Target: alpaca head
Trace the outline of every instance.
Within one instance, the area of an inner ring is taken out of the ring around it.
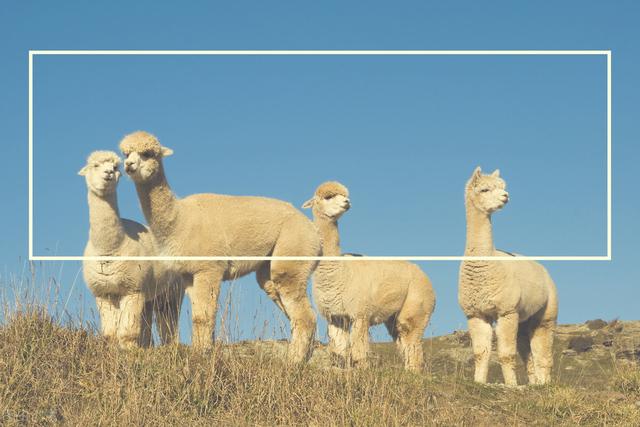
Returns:
[[[162,158],[174,154],[171,149],[161,146],[156,137],[149,133],[142,131],[137,131],[124,137],[120,143],[120,148],[125,157],[125,172],[137,183],[143,183],[152,180],[162,169]]]
[[[465,194],[468,203],[470,203],[478,210],[486,214],[490,214],[502,208],[509,200],[509,195],[506,189],[506,183],[499,175],[499,170],[496,170],[492,173],[488,175],[483,175],[480,167],[477,167],[466,185]]]
[[[119,179],[121,175],[119,167],[121,161],[119,157],[115,152],[109,151],[95,151],[88,156],[87,163],[77,174],[85,177],[88,189],[98,196],[103,196],[111,194],[115,192]]]
[[[331,181],[322,184],[317,188],[313,198],[304,203],[302,208],[312,208],[314,215],[319,215],[335,221],[339,219],[350,207],[349,193],[347,188],[339,182]]]

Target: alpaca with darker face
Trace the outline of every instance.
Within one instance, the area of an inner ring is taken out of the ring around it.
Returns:
[[[329,350],[337,361],[350,361],[358,367],[367,366],[368,334],[370,326],[384,323],[403,357],[406,369],[417,371],[423,366],[422,336],[435,307],[435,297],[430,280],[417,265],[403,261],[375,261],[352,259],[348,260],[322,260],[313,275],[313,295],[316,306],[328,323]],[[349,193],[346,187],[337,182],[327,182],[318,187],[313,197],[302,206],[312,209],[314,221],[322,239],[323,256],[341,256],[338,220],[350,207]]]

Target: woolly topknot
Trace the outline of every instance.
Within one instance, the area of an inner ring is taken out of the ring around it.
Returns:
[[[156,156],[160,156],[162,153],[162,147],[155,136],[145,131],[137,131],[125,136],[120,143],[119,147],[123,154],[127,156],[133,152],[151,152]]]
[[[117,153],[110,151],[94,151],[88,156],[87,160],[87,164],[97,163],[101,163],[109,161],[117,165],[121,164],[121,160]]]
[[[342,184],[336,181],[329,181],[320,185],[316,190],[315,195],[321,198],[329,198],[337,195],[341,195],[345,197],[349,197],[349,192],[347,188]]]
[[[500,176],[500,171],[497,169],[490,174],[483,174],[481,169],[478,165],[474,171],[471,177],[467,182],[465,186],[465,191],[470,192],[474,187],[478,187],[483,185],[487,185],[491,188],[498,186],[505,187],[505,182]]]

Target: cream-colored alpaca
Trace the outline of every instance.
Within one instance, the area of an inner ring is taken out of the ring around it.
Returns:
[[[465,261],[461,264],[459,282],[459,302],[467,318],[475,360],[475,381],[486,384],[492,341],[492,323],[496,321],[496,330],[499,359],[506,385],[513,386],[517,384],[515,369],[517,350],[527,366],[529,382],[533,384],[543,384],[549,382],[553,362],[552,353],[553,335],[557,317],[558,307],[555,285],[544,267],[538,263],[525,260],[515,261]],[[504,206],[508,200],[505,181],[500,178],[498,169],[489,175],[483,175],[478,166],[466,185],[465,196],[467,231],[465,256],[516,256],[495,249],[492,235],[491,214]]]
[[[163,254],[167,256],[318,256],[320,252],[320,241],[313,225],[304,215],[287,202],[259,197],[243,197],[214,194],[198,194],[178,199],[171,190],[165,176],[162,158],[172,154],[172,150],[162,146],[153,135],[140,131],[126,136],[119,145],[126,158],[125,170],[135,183],[143,212]],[[221,281],[234,279],[255,271],[259,284],[290,320],[292,337],[289,349],[289,359],[294,362],[304,361],[310,356],[312,339],[315,331],[316,318],[306,293],[308,278],[316,263],[312,261],[186,261],[172,262],[170,268],[190,281],[187,290],[192,305],[193,345],[199,349],[211,346],[214,331],[218,295]]]
[[[405,368],[416,371],[421,369],[423,362],[422,337],[435,306],[435,297],[430,281],[417,265],[401,261],[320,261],[313,275],[313,296],[319,311],[328,321],[329,349],[332,354],[343,360],[351,359],[356,366],[367,366],[368,336],[369,327],[384,322],[404,359]],[[337,221],[350,207],[347,188],[337,182],[327,182],[318,187],[313,198],[303,204],[303,208],[312,208],[315,223],[322,237],[323,256],[341,256]]]
[[[163,271],[159,263],[128,261],[83,261],[83,277],[95,297],[101,320],[102,335],[116,339],[122,347],[151,346],[151,321],[155,310],[160,337],[163,343],[178,341],[177,326],[183,289]],[[120,218],[116,191],[120,173],[119,169],[120,159],[116,153],[108,151],[95,151],[88,157],[87,164],[79,171],[79,175],[84,176],[87,184],[90,221],[89,239],[84,252],[84,256],[149,256],[155,253],[154,241],[147,228],[136,222]]]

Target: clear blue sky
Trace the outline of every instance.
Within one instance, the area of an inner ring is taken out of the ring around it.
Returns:
[[[513,200],[493,219],[497,247],[529,255],[604,255],[606,250],[606,59],[601,56],[312,57],[78,56],[36,57],[34,64],[35,253],[41,255],[81,255],[88,231],[85,183],[76,173],[92,149],[114,149],[122,135],[140,128],[155,133],[176,155],[166,160],[167,176],[179,196],[200,192],[261,195],[279,198],[300,206],[323,180],[339,180],[350,188],[354,208],[341,221],[343,250],[374,255],[460,255],[464,246],[463,185],[476,164],[489,171],[500,167]],[[510,1],[485,5],[459,1],[456,6],[425,2],[406,2],[401,6],[369,1],[366,8],[336,2],[317,4],[245,2],[215,6],[203,1],[179,6],[153,2],[90,4],[81,3],[5,2],[0,15],[0,89],[0,153],[6,162],[0,173],[4,207],[0,262],[2,281],[23,270],[27,247],[27,50],[44,49],[609,49],[613,50],[614,229],[612,262],[546,262],[560,290],[560,322],[579,322],[593,317],[638,319],[639,274],[636,268],[639,207],[637,185],[638,140],[639,6],[630,0],[609,8],[602,2],[577,1],[512,7]],[[271,323],[265,335],[280,335],[281,318],[250,276],[234,283],[232,294],[237,313],[233,337],[247,338],[260,335],[264,319]],[[442,334],[466,324],[456,302],[457,262],[420,263],[432,279],[439,300],[428,334]],[[38,265],[38,274],[59,279],[69,312],[91,318],[95,305],[78,274],[80,263]],[[124,177],[119,192],[122,216],[143,221],[132,182]],[[188,322],[184,322],[183,335],[188,335]],[[385,338],[378,329],[373,337]]]

